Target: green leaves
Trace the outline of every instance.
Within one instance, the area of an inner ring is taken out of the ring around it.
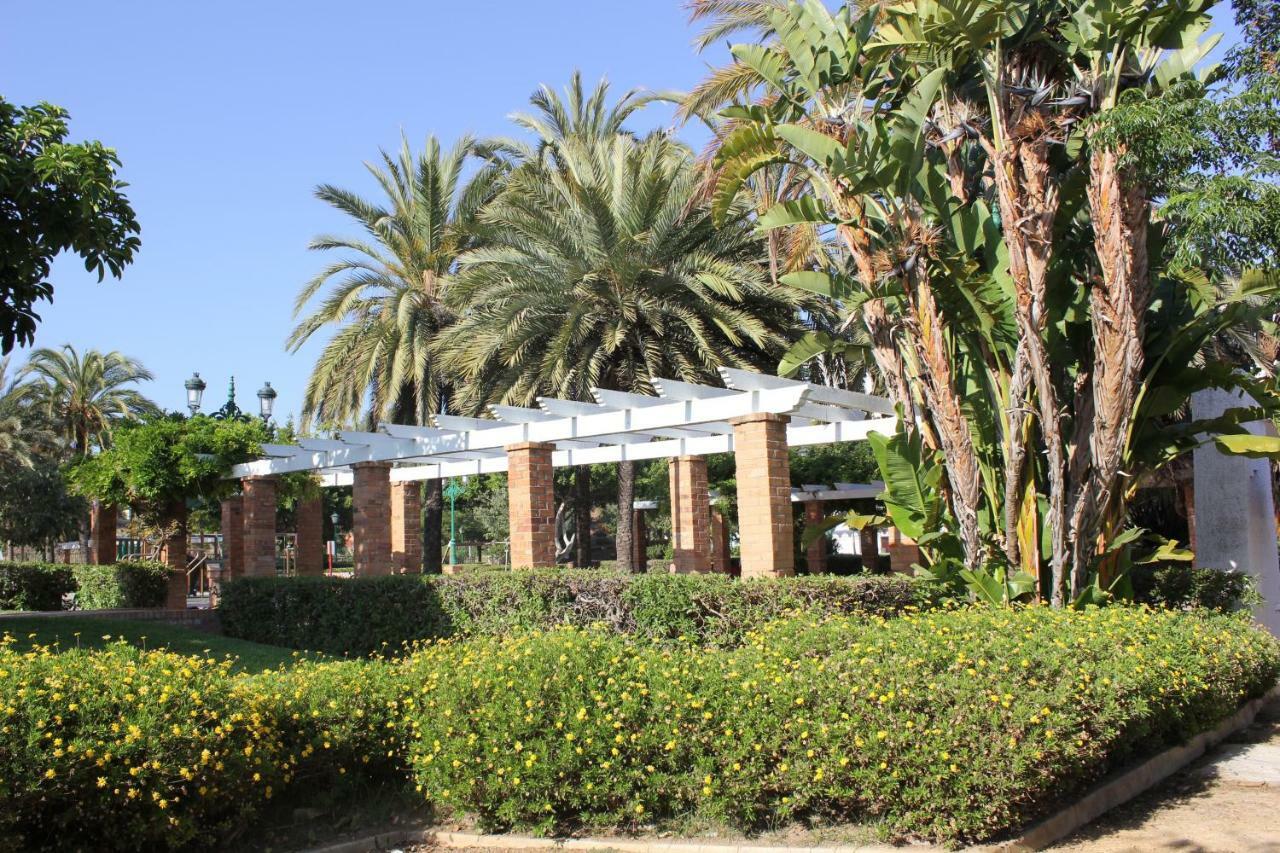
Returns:
[[[850,342],[835,339],[829,333],[811,330],[790,346],[780,361],[778,367],[778,376],[793,376],[802,366],[821,355],[828,354],[848,357],[855,354],[865,356],[868,351],[867,347]]]
[[[833,221],[821,203],[813,196],[804,196],[799,199],[781,202],[759,217],[758,224],[762,230],[766,230],[800,224],[827,224]]]
[[[1222,435],[1214,437],[1214,445],[1223,453],[1257,459],[1280,459],[1280,437],[1265,435],[1244,434]]]

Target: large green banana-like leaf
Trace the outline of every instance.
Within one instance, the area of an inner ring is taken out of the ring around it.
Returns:
[[[890,437],[874,432],[867,434],[885,485],[884,502],[889,516],[900,532],[917,541],[927,533],[930,518],[934,516],[933,505],[937,501],[936,488],[927,483],[929,472],[923,464],[920,441],[911,439],[904,431],[900,430]]]
[[[760,216],[757,223],[763,231],[792,225],[809,223],[820,224],[829,224],[834,220],[820,202],[812,196],[805,196],[798,199],[781,202]]]
[[[1216,436],[1214,440],[1215,445],[1221,452],[1231,455],[1238,455],[1258,459],[1280,459],[1280,437],[1265,435],[1242,434]]]
[[[805,364],[819,356],[825,354],[848,356],[855,353],[861,354],[865,357],[869,351],[867,347],[845,341],[836,340],[826,333],[819,331],[809,331],[793,344],[779,362],[778,375],[785,377],[793,375]]]
[[[844,147],[835,139],[805,126],[796,124],[783,124],[775,128],[776,134],[817,163],[832,171],[840,171],[843,166]]]
[[[815,522],[806,522],[801,537],[801,548],[806,549],[817,540],[833,529],[845,522],[845,518],[841,516],[830,516]]]

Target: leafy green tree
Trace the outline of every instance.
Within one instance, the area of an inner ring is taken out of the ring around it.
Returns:
[[[475,245],[477,219],[482,206],[493,197],[508,167],[504,155],[466,136],[446,152],[435,137],[429,137],[422,152],[415,155],[405,140],[397,157],[382,151],[381,164],[366,164],[386,199],[375,202],[329,184],[316,188],[317,197],[352,219],[364,233],[358,237],[324,235],[313,239],[310,249],[338,256],[300,291],[294,310],[300,318],[286,345],[295,352],[321,330],[335,330],[312,370],[303,402],[304,421],[346,425],[362,420],[372,427],[380,420],[425,426],[430,416],[443,410],[449,391],[449,376],[439,369],[431,344],[454,319],[443,298],[460,254]],[[427,571],[439,571],[441,501],[439,480],[431,480],[426,487],[426,521],[424,525],[424,561]],[[467,168],[478,161],[478,169],[468,179]]]
[[[38,301],[53,301],[53,284],[48,279],[52,260],[63,250],[75,251],[84,261],[86,270],[96,271],[100,281],[108,271],[118,279],[139,248],[139,226],[116,172],[120,163],[115,151],[97,142],[67,143],[67,112],[46,102],[30,107],[15,106],[0,98],[0,354],[9,353],[16,345],[32,343],[39,316],[33,309]]]
[[[54,424],[67,449],[78,455],[88,455],[94,448],[109,447],[113,428],[121,422],[158,414],[158,408],[137,390],[128,386],[153,379],[153,375],[138,361],[115,351],[104,353],[91,349],[81,355],[70,343],[57,350],[45,348],[35,350],[17,375],[18,385],[13,392],[18,402],[46,417]]]
[[[31,464],[21,464],[11,456],[0,461],[0,541],[14,545],[45,548],[48,559],[52,559],[52,549],[55,544],[75,535],[87,509],[85,500],[69,493],[61,469],[47,460],[38,460]]]

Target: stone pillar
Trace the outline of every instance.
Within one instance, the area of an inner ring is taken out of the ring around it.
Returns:
[[[633,513],[633,564],[638,572],[647,571],[647,560],[648,538],[646,517],[644,508],[634,508]]]
[[[733,419],[739,515],[739,530],[741,549],[741,576],[745,578],[794,575],[794,528],[792,520],[790,472],[786,434],[787,416],[761,413]]]
[[[509,519],[511,564],[513,568],[547,567],[555,565],[555,516],[552,456],[554,443],[524,442],[506,447],[508,458]]]
[[[1243,571],[1254,576],[1261,601],[1254,609],[1254,617],[1275,635],[1280,636],[1280,555],[1277,548],[1277,533],[1270,460],[1223,454],[1210,442],[1196,448],[1193,454],[1194,524],[1205,533],[1196,537],[1195,566],[1206,568]],[[1231,408],[1253,405],[1253,400],[1218,389],[1208,389],[1192,394],[1192,416],[1196,419],[1214,418]],[[1254,434],[1274,434],[1264,421],[1245,425]]]
[[[422,535],[422,511],[421,484],[416,481],[406,482],[392,482],[390,487],[391,531],[391,543],[393,570],[402,573],[421,573],[423,568]]]
[[[188,513],[185,501],[179,500],[172,505],[165,520],[166,534],[162,547],[163,559],[168,568],[168,581],[165,608],[175,610],[185,610],[187,606],[188,588],[187,565],[187,551],[188,537],[187,533]]]
[[[376,576],[392,574],[390,462],[364,462],[353,465],[353,528],[355,576]]]
[[[223,581],[243,576],[244,566],[244,544],[243,497],[234,496],[221,501],[222,569],[220,576]]]
[[[87,562],[99,565],[109,565],[117,562],[117,544],[116,540],[117,524],[117,507],[94,500],[91,505],[90,525],[91,551],[87,556]]]
[[[711,567],[713,572],[724,574],[731,574],[731,557],[728,524],[722,512],[717,509],[712,509],[710,514],[711,534]]]
[[[671,570],[676,573],[696,573],[710,571],[710,515],[706,459],[698,456],[682,456],[669,459],[669,478],[673,559]]]
[[[806,566],[809,574],[820,574],[825,572],[827,568],[827,551],[828,545],[825,534],[812,540],[806,551]],[[815,500],[805,501],[804,508],[806,526],[819,525],[825,517],[822,502]]]
[[[921,557],[919,548],[915,541],[904,534],[896,528],[891,527],[888,531],[889,536],[887,549],[890,563],[890,572],[905,574],[912,574],[912,565],[920,562]]]
[[[879,535],[878,528],[866,526],[859,531],[859,553],[861,557],[864,572],[876,572],[879,568]]]
[[[296,573],[300,576],[319,576],[324,574],[327,564],[327,554],[323,534],[323,498],[318,494],[316,497],[299,500],[296,509]]]
[[[277,573],[276,554],[276,523],[277,483],[272,477],[250,477],[242,480],[243,559],[241,572],[244,577],[275,577]]]

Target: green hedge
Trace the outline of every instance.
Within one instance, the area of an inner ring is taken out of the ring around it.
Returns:
[[[640,828],[660,819],[709,821],[749,829],[800,821],[872,823],[894,840],[979,841],[1015,830],[1061,806],[1113,768],[1204,731],[1277,682],[1280,652],[1274,639],[1236,617],[1115,607],[1087,612],[992,609],[937,612],[888,620],[831,619],[776,623],[736,649],[644,644],[610,632],[572,630],[432,645],[403,664],[418,688],[411,758],[415,779],[429,799],[497,828],[516,827],[548,832],[609,827]]]
[[[114,645],[103,651],[27,652],[0,643],[0,849],[163,849],[226,846],[268,806],[306,805],[318,790],[386,783],[423,797],[442,813],[473,814],[486,826],[555,830],[644,830],[656,821],[713,821],[745,830],[793,821],[873,823],[886,838],[965,842],[1006,834],[1049,813],[1113,768],[1210,728],[1274,684],[1280,671],[1280,645],[1237,616],[1118,607],[1064,612],[1038,608],[931,611],[893,619],[836,617],[776,621],[731,648],[647,640],[596,626],[439,641],[396,661],[307,662],[250,676],[232,674],[229,663]]]
[[[1162,607],[1184,609],[1198,607],[1224,612],[1235,610],[1247,603],[1254,590],[1252,577],[1243,571],[1192,567],[1185,564],[1136,566],[1130,570],[1135,599],[1140,602]]]
[[[71,565],[48,563],[26,563],[0,562],[0,610],[50,611],[63,609],[65,595],[75,593],[75,609],[109,609],[159,607],[165,603],[168,574],[167,566],[154,562],[124,562],[111,565]]]
[[[764,621],[795,611],[823,614],[892,615],[918,603],[921,586],[901,577],[803,577],[772,580],[739,581],[717,575],[622,574],[595,570],[520,570],[445,576],[397,576],[356,579],[324,578],[243,578],[223,584],[220,611],[224,633],[247,640],[338,655],[365,655],[399,647],[410,641],[474,634],[504,634],[520,630],[602,623],[619,632],[669,640],[684,636],[711,643],[733,644]]]

